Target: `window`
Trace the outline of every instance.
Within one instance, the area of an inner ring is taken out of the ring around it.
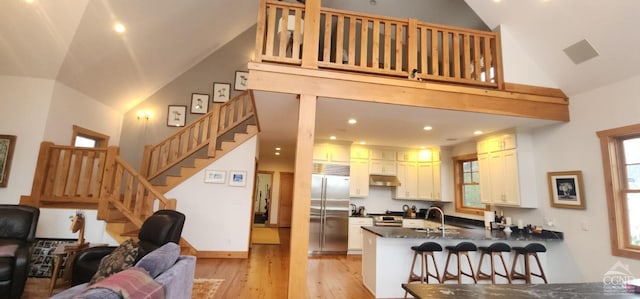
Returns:
[[[454,157],[454,174],[455,194],[456,212],[478,215],[483,215],[483,214],[487,207],[480,200],[480,191],[479,178],[480,174],[476,154],[468,155]]]
[[[640,124],[596,132],[600,139],[606,188],[612,251],[612,255],[640,259],[640,220],[637,216],[640,212]]]
[[[71,144],[77,147],[103,148],[108,146],[109,136],[87,129],[74,125],[73,128],[73,134]]]

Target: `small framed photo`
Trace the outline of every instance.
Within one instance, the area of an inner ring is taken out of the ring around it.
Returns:
[[[224,184],[226,181],[226,171],[218,170],[205,170],[205,177],[204,181],[205,183],[209,183]]]
[[[240,186],[238,187],[246,186],[246,171],[230,171],[229,174],[229,186]]]
[[[234,89],[239,91],[243,91],[248,89],[248,77],[249,73],[245,71],[236,71],[235,74]]]
[[[185,126],[186,122],[186,116],[187,106],[185,105],[169,105],[168,107],[167,122],[167,126],[180,127],[181,127]]]
[[[581,171],[566,171],[564,172],[548,172],[548,179],[550,198],[550,205],[557,208],[586,209],[585,196],[583,189],[582,175]]]
[[[11,166],[12,159],[15,147],[16,139],[17,137],[13,135],[0,135],[0,187],[7,187],[8,183],[9,174]]]
[[[209,100],[209,96],[210,95],[206,94],[192,93],[191,106],[191,113],[194,114],[206,114],[208,111]]]
[[[212,101],[215,102],[226,102],[230,99],[231,85],[232,84],[226,83],[214,83],[213,86],[213,94]]]

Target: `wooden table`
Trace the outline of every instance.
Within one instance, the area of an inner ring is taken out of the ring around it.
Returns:
[[[72,260],[76,253],[85,248],[89,247],[89,243],[77,244],[60,244],[53,250],[52,255],[54,256],[53,263],[53,269],[51,275],[49,290],[49,296],[51,296],[56,285],[59,273],[60,273],[60,268],[65,257],[67,258],[67,262],[65,266],[65,274],[63,278],[67,281],[69,280]],[[95,244],[91,246],[96,246],[100,244]]]
[[[494,285],[488,284],[421,284],[417,283],[407,284],[402,284],[402,288],[412,295],[416,298],[433,298],[437,299],[450,298],[463,299],[504,298],[516,299],[521,298],[574,298],[578,299],[589,298],[640,298],[640,294],[629,293],[622,285],[608,285],[601,282],[596,282],[592,283],[541,284],[498,284]]]

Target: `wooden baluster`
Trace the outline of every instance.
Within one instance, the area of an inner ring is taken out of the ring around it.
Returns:
[[[362,67],[368,67],[368,28],[369,20],[365,18],[361,18],[361,24],[360,47],[361,45],[360,52],[360,64],[358,64]]]
[[[389,70],[390,68],[391,54],[390,56],[391,48],[391,23],[387,21],[382,23],[384,27],[383,39],[384,39],[383,65],[384,70]]]

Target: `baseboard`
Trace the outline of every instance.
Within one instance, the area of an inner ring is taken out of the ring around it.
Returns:
[[[248,251],[198,251],[196,256],[199,258],[205,259],[210,258],[233,258],[244,259],[248,258]]]

